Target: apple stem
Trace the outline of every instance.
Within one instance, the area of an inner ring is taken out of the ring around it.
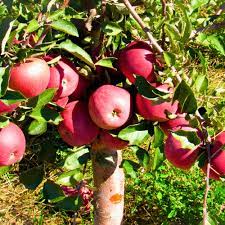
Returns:
[[[124,206],[124,185],[125,179],[123,170],[120,166],[122,161],[122,152],[120,151],[109,149],[105,149],[104,147],[98,146],[97,147],[93,145],[91,152],[93,171],[95,189],[94,196],[94,225],[122,225]]]

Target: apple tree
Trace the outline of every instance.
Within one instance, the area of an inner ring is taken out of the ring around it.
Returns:
[[[0,41],[1,45],[0,76],[0,171],[8,171],[15,163],[19,162],[20,181],[29,189],[36,189],[39,185],[43,185],[43,195],[46,200],[59,208],[70,211],[84,210],[89,211],[91,206],[90,202],[93,197],[94,211],[94,224],[99,225],[123,224],[125,170],[127,176],[134,177],[135,171],[141,168],[144,172],[149,171],[153,172],[166,160],[176,167],[188,171],[196,162],[206,177],[206,190],[203,202],[203,224],[207,225],[210,218],[207,212],[207,200],[210,178],[221,181],[225,173],[224,161],[225,157],[224,148],[225,141],[223,101],[208,106],[208,98],[221,99],[221,91],[210,92],[207,73],[209,65],[203,52],[210,51],[224,59],[225,52],[224,37],[224,4],[215,0],[211,1],[193,0],[189,1],[115,0],[110,1],[90,0],[77,1],[73,0],[37,0],[33,1],[3,0],[0,4]],[[122,158],[123,151],[131,151],[136,155],[137,161]],[[89,184],[92,180],[90,174],[93,174],[94,188],[90,188]],[[35,163],[28,163],[32,158],[36,158]]]

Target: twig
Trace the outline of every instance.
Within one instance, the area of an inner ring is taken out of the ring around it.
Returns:
[[[93,1],[87,0],[83,2],[87,4],[85,6],[89,12],[89,15],[86,21],[85,22],[85,26],[88,31],[91,31],[92,29],[92,23],[97,14],[97,10],[95,4],[94,5]]]
[[[147,35],[150,42],[155,48],[158,52],[160,54],[164,53],[163,52],[163,50],[152,35],[149,28],[147,27],[140,17],[136,12],[130,3],[129,0],[123,0],[124,3],[130,12],[131,14],[134,18],[139,24],[143,30]]]
[[[165,33],[165,25],[163,22],[162,29],[162,49],[166,48],[165,47],[165,36],[166,38]],[[166,0],[161,0],[162,8],[162,15],[165,19],[166,15]]]

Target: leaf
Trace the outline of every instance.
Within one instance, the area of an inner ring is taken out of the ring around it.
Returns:
[[[0,68],[0,97],[4,96],[4,95],[6,92],[8,86],[9,78],[9,68],[1,67]]]
[[[61,31],[67,34],[74,36],[79,37],[78,31],[76,27],[72,22],[62,19],[57,19],[59,20],[54,21],[51,23],[51,27],[56,30]]]
[[[225,46],[223,42],[221,41],[219,36],[213,35],[211,35],[207,37],[207,41],[210,43],[210,47],[211,47],[217,50],[221,55],[225,56]]]
[[[2,116],[0,116],[0,129],[6,127],[9,123],[9,118]]]
[[[103,25],[102,29],[105,34],[111,36],[115,36],[122,32],[123,29],[117,24],[118,23],[108,21],[108,22],[103,23]]]
[[[163,52],[165,61],[168,67],[174,66],[176,62],[176,57],[173,53],[167,52]]]
[[[149,99],[157,99],[159,97],[168,97],[168,92],[163,92],[158,90],[149,83],[147,81],[144,77],[140,76],[136,76],[136,78],[135,85],[139,93],[145,97]]]
[[[71,186],[75,185],[75,184],[83,179],[83,173],[78,169],[73,170],[68,172],[65,172],[60,175],[59,176],[57,180],[56,179],[56,183],[60,185]]]
[[[37,20],[35,19],[34,19],[30,21],[26,29],[26,32],[31,33],[37,30],[37,28],[38,30],[40,26]]]
[[[163,148],[160,148],[158,147],[154,149],[152,166],[152,170],[154,171],[158,169],[160,165],[164,162],[165,158],[163,151]]]
[[[65,198],[64,192],[63,191],[60,186],[52,181],[48,180],[49,181],[45,182],[43,189],[43,194],[44,198],[50,202],[56,202],[61,200]]]
[[[40,135],[46,132],[47,130],[47,122],[44,122],[35,120],[33,121],[32,121],[28,128],[28,134],[33,135]]]
[[[138,159],[140,164],[145,168],[148,168],[150,160],[150,157],[148,152],[144,149],[137,146],[132,146],[130,147],[132,151],[133,150],[136,155]]]
[[[82,164],[86,163],[87,161],[90,157],[89,149],[87,148],[81,148],[83,149],[79,149],[74,153],[70,154],[65,160],[63,167],[64,168],[67,170],[72,170],[80,168]]]
[[[148,128],[146,123],[142,122],[137,124],[131,125],[123,129],[119,132],[118,137],[119,138],[126,141],[129,141],[129,144],[132,145],[140,145],[144,143],[144,141],[148,139],[149,137]]]
[[[95,63],[95,67],[96,65],[108,68],[114,68],[112,62],[113,64],[113,61],[117,58],[113,57],[109,57],[101,59],[99,61]]]
[[[74,43],[70,40],[69,39],[65,41],[61,43],[60,43],[59,47],[64,50],[67,51],[72,54],[76,57],[83,61],[93,68],[95,68],[94,64],[89,54],[83,49]]]
[[[33,190],[37,188],[37,187],[42,181],[44,176],[44,172],[43,167],[42,167],[38,166],[40,167],[35,167],[26,171],[21,173],[19,177],[20,178],[20,182],[24,184],[26,188],[31,189]]]
[[[7,10],[10,11],[11,11],[13,5],[13,1],[15,0],[3,0],[3,3],[7,6]]]
[[[121,164],[124,169],[126,174],[128,174],[131,178],[135,179],[137,176],[136,172],[137,172],[138,167],[139,169],[139,165],[136,163],[130,160],[123,160],[123,162]]]
[[[23,97],[20,93],[13,91],[8,90],[4,96],[1,100],[4,104],[8,105],[24,101],[25,100],[24,95]]]
[[[180,105],[181,112],[191,113],[195,113],[195,112],[197,109],[197,102],[195,97],[194,94],[191,89],[186,83],[183,79],[180,84],[179,84],[175,90],[174,96],[173,98],[173,102],[176,100],[178,100]]]
[[[199,75],[198,75],[197,79],[195,81],[194,86],[197,92],[205,92],[203,91],[207,90],[208,86],[208,80],[206,76],[207,75],[201,75],[203,74]]]
[[[163,146],[164,140],[164,134],[162,130],[157,126],[154,126],[154,138],[152,143],[152,147],[157,148]]]
[[[11,171],[9,170],[13,167],[9,166],[0,166],[0,177],[9,171]]]
[[[80,196],[76,196],[78,197],[67,197],[62,200],[58,202],[57,201],[56,207],[58,207],[58,208],[70,211],[78,211],[83,204],[83,202]]]
[[[193,11],[198,8],[202,6],[203,6],[208,3],[208,0],[192,0],[191,2],[191,6],[193,10]]]
[[[1,54],[4,54],[5,52],[5,48],[8,40],[10,36],[11,31],[16,20],[15,20],[11,18],[5,18],[2,22],[1,20],[0,26],[1,34],[0,34],[1,50]]]

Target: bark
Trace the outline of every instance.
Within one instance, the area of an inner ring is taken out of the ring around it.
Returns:
[[[122,168],[119,167],[122,161],[122,154],[121,150],[116,150],[106,149],[100,146],[96,145],[92,147],[92,156],[93,172],[95,189],[94,198],[95,215],[94,216],[94,225],[120,225],[122,224],[124,205],[124,173]]]

